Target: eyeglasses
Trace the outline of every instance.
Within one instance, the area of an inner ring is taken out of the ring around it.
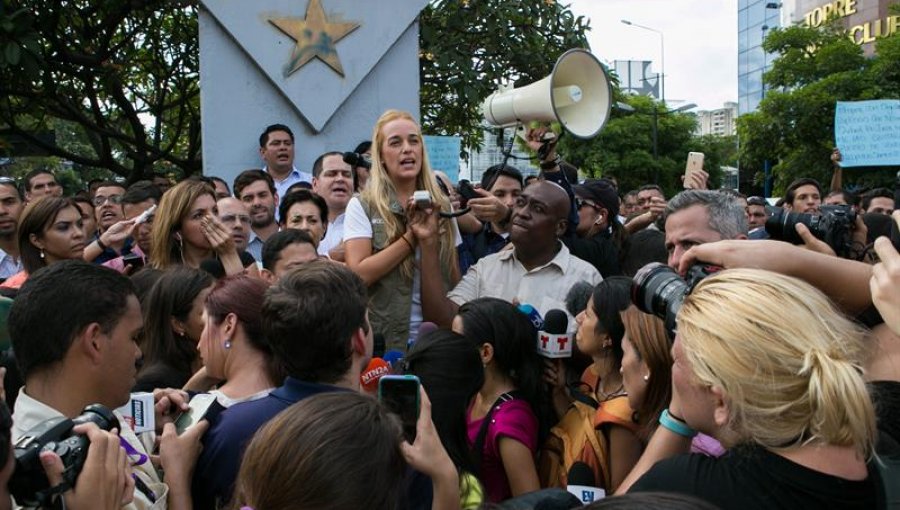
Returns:
[[[601,207],[597,204],[592,201],[585,199],[580,198],[575,196],[575,201],[576,207],[579,211],[583,207],[588,206],[593,208],[598,211]]]
[[[92,200],[92,204],[96,207],[102,206],[104,204],[108,201],[111,203],[116,205],[121,204],[123,195],[119,194],[120,195],[100,196],[95,196]]]

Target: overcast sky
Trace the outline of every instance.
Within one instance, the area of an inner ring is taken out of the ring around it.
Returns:
[[[569,3],[575,15],[583,15],[591,20],[588,38],[592,51],[600,60],[610,64],[615,60],[652,60],[654,71],[659,67],[660,39],[658,34],[621,23],[622,18],[661,31],[664,37],[665,51],[665,99],[674,106],[679,102],[698,104],[700,109],[720,109],[725,101],[737,101],[737,0],[561,0]]]

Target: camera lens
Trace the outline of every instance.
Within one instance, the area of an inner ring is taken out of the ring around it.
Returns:
[[[793,213],[780,209],[774,212],[767,220],[765,226],[766,231],[772,239],[780,240],[794,244],[804,244],[796,230],[796,224],[801,223],[807,226],[811,232],[816,233],[815,225],[818,223],[818,218],[812,215],[803,213]]]
[[[102,430],[109,431],[115,428],[119,428],[119,422],[113,413],[107,408],[99,404],[95,404],[85,407],[81,415],[73,419],[74,424],[90,423],[94,423]]]
[[[664,320],[666,328],[670,338],[674,338],[677,314],[687,290],[687,283],[671,268],[658,262],[654,262],[643,267],[634,275],[632,290],[632,301],[642,311],[656,316]]]

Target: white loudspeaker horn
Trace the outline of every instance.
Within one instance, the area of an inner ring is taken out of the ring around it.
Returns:
[[[532,84],[519,88],[501,88],[488,97],[481,105],[482,114],[487,122],[495,126],[508,127],[532,121],[550,122],[557,120],[573,135],[579,138],[586,139],[596,136],[609,118],[612,101],[612,91],[610,81],[605,68],[593,54],[583,49],[570,49],[558,58],[550,75]]]

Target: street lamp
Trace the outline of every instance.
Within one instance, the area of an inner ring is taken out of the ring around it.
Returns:
[[[665,64],[664,41],[664,37],[663,32],[653,28],[638,24],[622,19],[621,22],[626,25],[632,26],[654,32],[658,34],[660,38],[661,56],[660,93],[662,102],[665,103]]]

